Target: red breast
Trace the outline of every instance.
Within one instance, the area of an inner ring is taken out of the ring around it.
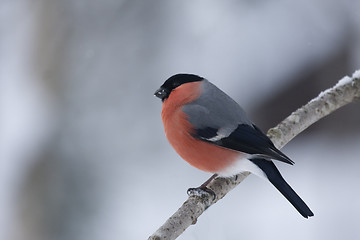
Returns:
[[[240,153],[232,150],[226,149],[194,138],[190,135],[194,130],[192,126],[188,120],[188,116],[182,111],[182,107],[186,104],[191,102],[198,98],[201,93],[201,82],[190,82],[182,85],[173,90],[168,98],[163,102],[162,109],[162,114],[161,114],[165,130],[165,133],[170,143],[179,155],[191,165],[201,170],[208,172],[216,173],[232,165],[240,155]]]

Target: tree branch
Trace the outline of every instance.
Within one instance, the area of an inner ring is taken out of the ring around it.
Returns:
[[[352,77],[345,77],[338,82],[335,86],[322,92],[308,103],[297,110],[276,126],[268,131],[268,135],[277,148],[281,148],[292,139],[308,127],[323,117],[328,115],[342,106],[360,99],[360,69],[354,73]],[[230,178],[216,178],[207,186],[216,193],[216,198],[213,200],[211,195],[206,193],[200,194],[190,195],[188,199],[153,235],[149,237],[149,240],[160,240],[164,239],[169,240],[175,239],[187,229],[191,224],[195,224],[199,216],[209,207],[225,196],[230,191],[246,178],[251,173],[245,172]]]

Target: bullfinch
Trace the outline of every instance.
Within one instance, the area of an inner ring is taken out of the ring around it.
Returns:
[[[307,218],[314,215],[306,204],[289,185],[281,175],[272,160],[277,160],[292,165],[294,162],[282,152],[276,148],[270,139],[256,126],[249,119],[243,109],[230,97],[206,79],[192,74],[176,74],[165,81],[163,85],[155,92],[155,96],[162,100],[162,110],[161,115],[167,139],[179,155],[191,165],[201,170],[215,174],[200,187],[205,187],[215,176],[229,177],[245,171],[251,172],[256,175],[269,180],[297,210],[303,217]]]

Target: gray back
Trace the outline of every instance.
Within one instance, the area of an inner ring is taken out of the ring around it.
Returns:
[[[200,129],[208,127],[225,130],[224,134],[229,133],[229,134],[240,124],[245,124],[252,125],[252,122],[248,118],[245,112],[235,101],[222,91],[214,85],[208,81],[209,80],[204,79],[201,85],[202,89],[202,93],[199,98],[183,107],[183,111],[188,115],[190,123],[197,129]]]

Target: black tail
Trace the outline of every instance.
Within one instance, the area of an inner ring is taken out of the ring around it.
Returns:
[[[259,158],[250,159],[250,162],[251,161],[259,167],[265,173],[269,180],[283,195],[298,211],[303,217],[307,218],[315,215],[313,213],[306,204],[288,184],[281,175],[280,173],[273,162],[271,161]]]

